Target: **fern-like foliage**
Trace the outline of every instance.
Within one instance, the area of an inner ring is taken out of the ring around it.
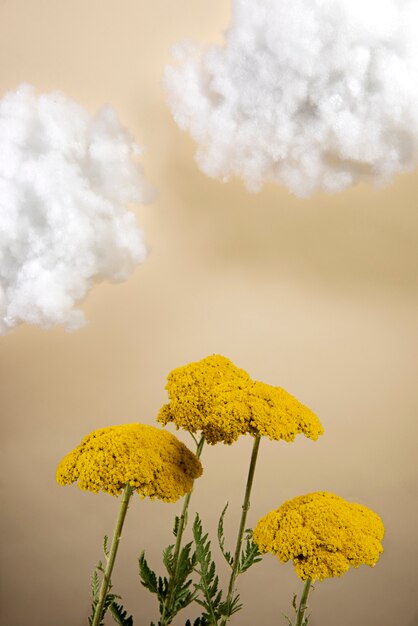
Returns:
[[[203,595],[196,598],[196,602],[204,608],[204,612],[202,618],[212,625],[216,626],[218,621],[222,616],[222,591],[218,590],[219,578],[216,573],[216,567],[211,554],[211,543],[208,539],[208,534],[203,532],[202,523],[199,514],[196,513],[193,529],[193,534],[195,543],[196,565],[196,572],[199,574],[200,580],[195,586],[197,590]]]
[[[145,558],[145,552],[143,551],[139,558],[139,569],[140,577],[142,585],[146,587],[150,592],[157,594],[159,593],[157,577],[154,571],[149,567],[147,562]]]
[[[99,563],[93,571],[91,575],[90,593],[92,600],[96,599],[98,597],[100,588],[100,581],[98,571],[102,571],[99,568],[101,564],[100,561]]]
[[[175,562],[174,564],[174,545],[169,545],[163,550],[163,554],[162,557],[163,563],[170,577],[174,575]]]
[[[218,538],[218,542],[222,555],[228,564],[232,569],[233,565],[234,559],[231,553],[225,549],[224,523],[225,516],[229,503],[227,502],[221,514],[218,524],[217,534]]]
[[[253,540],[253,531],[250,529],[246,529],[244,534],[244,538],[242,550],[240,556],[239,564],[238,569],[238,574],[241,574],[248,570],[252,565],[262,560],[262,557],[257,545]]]
[[[192,548],[192,541],[180,549],[176,568],[174,556],[175,545],[169,545],[163,551],[163,563],[167,572],[168,576],[159,576],[150,568],[143,551],[139,558],[139,572],[141,584],[158,597],[160,619],[158,626],[170,624],[176,615],[183,609],[193,602],[196,596],[195,591],[192,587],[192,581],[190,577],[195,567],[195,554]],[[177,516],[174,523],[173,534],[177,536],[180,521]]]
[[[185,626],[210,626],[210,625],[203,616],[198,616],[192,623],[188,618],[185,624]]]
[[[101,620],[99,626],[105,626],[104,619],[105,616],[110,607],[119,596],[112,594],[107,594],[104,605]],[[88,618],[89,626],[91,626],[93,622],[95,610],[98,602],[97,600],[93,601],[91,606],[92,610],[91,616]]]
[[[108,536],[106,535],[104,536],[103,545],[103,551],[106,558],[107,560],[109,556],[108,541]]]
[[[243,608],[238,594],[234,592],[231,596],[227,595],[224,601],[222,591],[218,590],[219,579],[216,573],[216,567],[211,555],[210,544],[207,534],[203,534],[201,519],[196,515],[193,531],[195,544],[197,566],[196,570],[200,577],[200,582],[194,586],[200,595],[195,600],[205,609],[201,617],[203,626],[207,623],[211,625],[217,624],[219,620],[225,623],[225,618],[229,618]],[[262,557],[252,537],[252,529],[246,529],[234,577],[246,572],[252,565],[260,561]],[[234,571],[235,565],[235,559],[231,552],[226,549],[225,542],[224,521],[228,506],[228,502],[222,512],[218,524],[217,537],[220,550],[229,567]],[[200,626],[199,621],[195,626]],[[190,622],[185,626],[191,626]]]
[[[122,605],[118,604],[117,602],[113,601],[110,605],[110,611],[115,622],[120,626],[133,626],[133,620],[132,616],[129,616],[127,612]]]
[[[297,620],[299,609],[297,603],[297,595],[295,592],[293,595],[292,602],[292,606],[294,610],[296,616],[295,618],[295,622],[292,621],[288,616],[288,615],[283,614],[283,615],[287,621],[289,626],[295,626]],[[301,626],[308,626],[309,618],[310,618],[310,614],[308,615],[304,615]],[[312,588],[314,588],[313,586],[312,584]],[[306,610],[305,608],[305,612],[306,614]]]
[[[108,588],[101,618],[100,626],[104,626],[104,618],[107,612],[110,611],[115,621],[121,626],[133,626],[133,617],[128,615],[122,605],[115,602],[122,597],[112,592],[113,583],[109,580]],[[100,579],[104,577],[105,573],[105,568],[103,562],[99,561],[92,573],[90,581],[90,590],[92,603],[91,606],[91,614],[88,619],[89,626],[93,624],[94,615],[99,601],[100,585],[101,587]],[[107,562],[109,556],[108,543],[108,537],[105,535],[103,543],[103,551]]]
[[[198,573],[200,581],[195,586],[196,591],[200,592],[198,597],[196,597],[196,602],[202,606],[204,611],[197,624],[208,624],[211,626],[216,626],[221,619],[226,616],[231,616],[242,608],[239,599],[239,595],[235,595],[230,602],[223,600],[223,591],[218,589],[219,583],[219,578],[216,572],[216,566],[211,554],[211,544],[207,533],[203,533],[202,523],[197,513],[193,527],[193,534],[195,543],[196,565],[195,571]]]
[[[252,536],[253,534],[251,529],[246,529],[244,535],[243,546],[240,555],[239,563],[236,576],[245,572],[254,564],[262,560],[262,557],[257,545],[254,542]],[[222,512],[218,524],[218,541],[221,552],[225,560],[232,569],[234,565],[234,558],[231,553],[225,549],[224,520],[228,506],[227,502]]]

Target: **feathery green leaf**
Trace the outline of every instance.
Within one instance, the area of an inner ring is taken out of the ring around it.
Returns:
[[[104,536],[103,547],[103,551],[105,555],[106,559],[107,559],[109,555],[108,542],[108,536],[106,535]]]
[[[178,532],[180,523],[180,518],[179,516],[175,516],[173,531],[172,531],[174,536],[177,537]]]
[[[248,570],[252,565],[262,560],[262,557],[257,545],[254,541],[252,537],[253,533],[251,529],[246,529],[245,534],[245,545],[240,555],[240,560],[238,570],[238,574],[241,574]]]
[[[218,538],[218,543],[222,554],[228,564],[232,568],[233,566],[234,558],[230,552],[225,550],[224,524],[224,520],[225,516],[229,503],[227,502],[221,514],[218,524],[217,534]]]
[[[185,626],[209,626],[211,625],[209,623],[204,617],[200,616],[194,620],[193,625],[192,624],[192,623],[189,619],[186,621]]]
[[[164,564],[169,575],[172,576],[174,572],[174,557],[173,553],[174,549],[174,545],[168,545],[163,551],[163,564]]]
[[[200,591],[203,597],[196,597],[196,602],[202,606],[205,611],[201,617],[212,625],[216,625],[219,619],[224,615],[226,606],[222,599],[222,591],[218,589],[219,579],[216,573],[216,567],[211,554],[211,543],[208,539],[208,533],[204,534],[201,521],[197,512],[193,528],[193,534],[195,542],[196,565],[195,570],[199,575],[200,579],[195,586],[196,591]]]
[[[153,593],[158,594],[158,588],[157,577],[155,573],[149,566],[145,558],[145,552],[143,551],[139,558],[139,571],[141,583],[144,586]]]
[[[110,605],[110,611],[115,622],[121,626],[133,626],[133,617],[128,615],[127,611],[125,610],[123,606],[119,604],[114,601]]]

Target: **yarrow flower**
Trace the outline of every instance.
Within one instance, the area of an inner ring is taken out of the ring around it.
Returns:
[[[163,406],[157,418],[159,422],[165,425],[171,421],[178,427],[194,433],[200,431],[208,443],[213,444],[220,442],[230,444],[237,440],[240,435],[265,436],[275,440],[293,441],[296,435],[302,433],[315,441],[323,431],[320,421],[315,414],[283,389],[252,380],[244,370],[238,368],[228,359],[220,355],[212,355],[201,360],[175,369],[169,374],[166,388],[169,396],[169,403]]]
[[[98,429],[92,432],[71,452],[59,463],[56,476],[57,482],[63,486],[77,482],[80,489],[96,492],[103,491],[113,495],[119,495],[128,483],[142,497],[156,498],[168,502],[174,502],[193,489],[193,480],[202,475],[202,467],[200,461],[186,446],[170,433],[149,425],[134,423]]]
[[[302,580],[322,580],[329,577],[341,576],[351,567],[357,567],[362,564],[374,566],[383,550],[381,543],[384,535],[384,526],[381,517],[363,505],[348,502],[342,498],[327,492],[317,492],[291,499],[259,520],[252,537],[262,553],[270,552],[278,557],[281,562],[292,560],[298,575]]]

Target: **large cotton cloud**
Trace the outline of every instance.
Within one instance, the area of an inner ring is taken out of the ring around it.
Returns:
[[[142,233],[137,227],[134,214],[126,208],[127,203],[145,201],[147,194],[141,169],[133,157],[141,152],[127,131],[122,127],[114,110],[105,106],[93,117],[79,105],[58,93],[36,96],[30,86],[25,85],[4,96],[0,103],[0,334],[23,321],[44,326],[63,324],[68,328],[76,328],[84,322],[83,313],[75,308],[75,302],[83,298],[94,281],[104,280],[119,281],[126,279],[136,265],[144,261],[146,254]]]
[[[223,45],[201,48],[190,43],[176,46],[177,65],[166,69],[165,79],[171,109],[179,127],[189,131],[198,144],[197,161],[207,175],[227,180],[232,174],[243,178],[250,190],[258,190],[266,180],[284,184],[298,196],[306,196],[319,189],[335,192],[362,180],[387,183],[395,173],[411,170],[418,162],[418,0],[247,0],[233,0],[232,20]]]

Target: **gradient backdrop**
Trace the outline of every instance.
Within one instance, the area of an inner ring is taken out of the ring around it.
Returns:
[[[146,151],[143,161],[147,179],[161,190],[154,205],[135,209],[151,253],[148,260],[125,284],[94,287],[83,306],[90,324],[75,333],[21,326],[0,340],[2,444],[2,595],[0,610],[2,626],[86,626],[89,607],[88,586],[91,569],[101,556],[102,535],[111,534],[118,507],[118,500],[54,484],[56,463],[90,431],[103,426],[134,421],[153,423],[160,407],[166,400],[165,379],[170,369],[213,353],[226,355],[255,378],[285,388],[319,414],[327,434],[316,443],[299,437],[294,444],[262,442],[249,520],[250,524],[286,499],[315,490],[328,490],[376,509],[386,523],[385,553],[374,570],[364,567],[336,579],[317,584],[311,599],[311,626],[413,626],[418,624],[416,581],[418,504],[417,498],[418,174],[403,175],[383,190],[361,186],[334,196],[318,194],[308,200],[296,200],[284,188],[268,186],[259,195],[249,195],[240,182],[221,183],[202,176],[193,160],[194,144],[172,121],[160,83],[170,44],[187,36],[210,42],[218,41],[229,20],[229,2],[218,0],[152,0],[0,0],[0,95],[24,81],[33,83],[39,92],[59,89],[92,111],[109,101]],[[140,626],[157,619],[156,602],[138,583],[136,557],[144,547],[153,565],[159,565],[161,547],[171,541],[171,520],[180,507],[135,499],[130,509],[114,575],[115,586]],[[203,459],[205,472],[192,501],[211,531],[227,499],[231,503],[226,529],[232,545],[252,442],[242,437],[234,446],[206,448]],[[292,568],[269,555],[240,581],[245,608],[232,622],[241,626],[286,624],[281,612],[290,612],[291,593],[301,588]]]

